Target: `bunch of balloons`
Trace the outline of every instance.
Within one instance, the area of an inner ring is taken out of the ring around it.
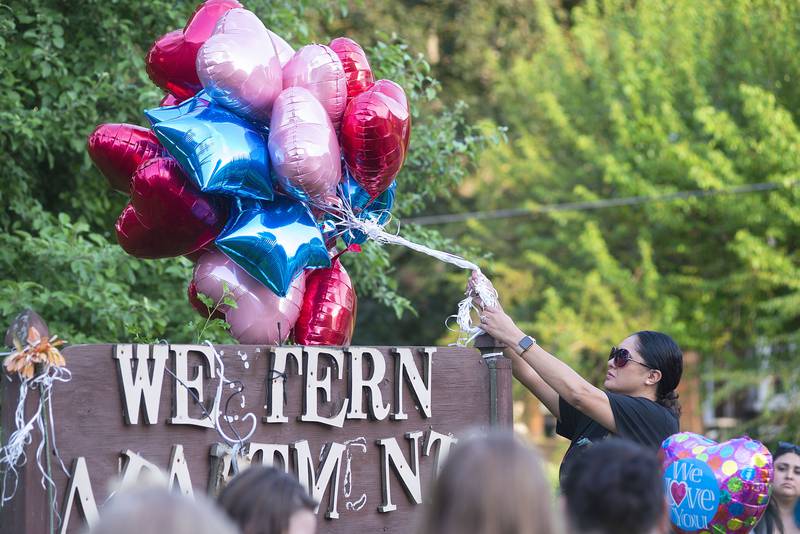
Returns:
[[[185,26],[158,38],[147,55],[147,73],[153,82],[167,92],[159,107],[145,111],[151,129],[129,124],[102,124],[88,138],[88,153],[113,188],[131,196],[116,224],[117,239],[127,253],[142,258],[188,257],[196,264],[188,290],[190,302],[204,315],[215,313],[230,323],[232,335],[242,343],[279,344],[291,337],[299,344],[349,345],[356,317],[356,297],[352,282],[338,259],[340,241],[352,248],[368,238],[347,222],[356,219],[385,225],[395,200],[395,179],[406,158],[411,127],[407,97],[400,86],[389,80],[375,80],[363,48],[348,38],[337,38],[328,45],[310,44],[296,51],[235,0],[207,0],[198,7]],[[210,309],[197,298],[199,292],[220,304]]]

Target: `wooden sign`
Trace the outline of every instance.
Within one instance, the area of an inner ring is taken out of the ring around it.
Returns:
[[[482,338],[479,350],[451,347],[283,347],[183,345],[80,345],[63,349],[72,380],[54,385],[52,402],[57,448],[71,475],[62,472],[54,455],[51,459],[61,521],[56,532],[72,533],[95,521],[114,484],[130,484],[149,471],[162,471],[170,487],[186,494],[217,493],[234,472],[256,464],[274,465],[295,475],[319,503],[319,533],[409,532],[420,504],[426,500],[432,479],[451,447],[465,430],[497,424],[511,425],[511,362],[500,355],[489,337]],[[28,446],[28,455],[14,499],[0,510],[0,534],[49,531],[48,493],[42,487],[34,456],[37,442]],[[2,379],[3,438],[10,436],[20,382]],[[215,351],[222,357],[225,377],[234,382],[224,384],[218,409],[213,406],[220,380]],[[219,430],[234,441],[254,430],[238,456],[214,426],[219,421]],[[29,413],[38,401],[37,392],[29,393]]]

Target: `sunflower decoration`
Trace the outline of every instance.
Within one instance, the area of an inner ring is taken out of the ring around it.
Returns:
[[[6,370],[9,374],[16,373],[26,379],[33,379],[36,364],[45,364],[49,366],[61,367],[66,364],[65,359],[57,348],[65,343],[54,336],[44,339],[35,327],[29,327],[25,347],[19,339],[14,339],[15,350],[5,359],[4,364]]]

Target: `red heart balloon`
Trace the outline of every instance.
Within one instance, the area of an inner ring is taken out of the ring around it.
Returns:
[[[177,162],[170,158],[156,158],[142,164],[134,173],[131,190],[131,201],[123,211],[116,224],[117,238],[123,249],[131,255],[142,258],[162,258],[189,254],[209,245],[218,235],[226,219],[224,209],[202,194],[189,182]]]
[[[174,106],[179,104],[184,101],[176,97],[172,93],[167,93],[162,99],[159,104],[160,107]]]
[[[294,328],[294,340],[298,345],[316,345],[345,346],[350,344],[354,330],[357,310],[357,298],[350,277],[339,261],[335,260],[330,268],[307,270],[306,289],[299,317]]]
[[[343,66],[346,75],[347,91],[347,104],[355,97],[362,93],[374,84],[374,76],[365,53],[358,43],[346,37],[341,37],[333,40],[329,46],[338,56]]]
[[[113,188],[126,193],[130,192],[131,177],[139,165],[152,158],[166,156],[167,152],[161,145],[153,132],[146,128],[129,124],[102,124],[88,137],[87,148],[89,154],[94,163],[108,181]]]
[[[388,80],[379,80],[367,90],[354,98],[348,105],[344,115],[341,133],[341,146],[345,161],[350,171],[356,180],[374,199],[389,187],[402,166],[406,156],[410,136],[411,118],[405,93],[399,85]]]
[[[198,6],[183,30],[172,31],[159,38],[152,46],[146,58],[146,70],[151,80],[159,87],[171,93],[180,100],[184,100],[196,94],[202,87],[196,71],[196,62],[197,54],[201,46],[213,33],[217,21],[229,10],[242,7],[236,0],[208,0]]]

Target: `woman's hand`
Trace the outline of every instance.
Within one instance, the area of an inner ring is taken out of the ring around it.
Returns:
[[[507,315],[499,304],[494,307],[484,307],[481,312],[480,319],[481,320],[480,327],[497,340],[502,342],[511,347],[516,347],[519,342],[525,335],[516,325],[512,319]]]

